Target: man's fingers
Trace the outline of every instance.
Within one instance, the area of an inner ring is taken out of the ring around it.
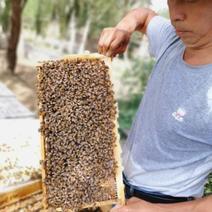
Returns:
[[[126,31],[114,28],[106,28],[102,31],[98,44],[98,52],[109,57],[113,57],[117,55],[118,54],[123,53],[127,48],[130,38],[130,34]]]
[[[113,50],[109,50],[107,54],[108,57],[115,57],[116,55],[124,53],[126,50],[127,46],[123,46],[125,47],[121,46],[118,48]]]
[[[105,32],[104,29],[101,33],[98,43],[98,52],[102,54],[103,52],[104,43],[105,37]]]
[[[111,209],[110,212],[129,212],[128,208],[124,207],[126,206],[117,205]]]
[[[114,39],[110,45],[106,55],[109,57],[122,53],[125,51],[128,45],[128,41],[124,41],[118,38],[117,38],[115,39]]]
[[[108,50],[107,55],[108,56],[112,56],[112,55],[120,53],[118,50],[120,49],[123,44],[124,43],[119,41],[121,40],[115,39],[111,42],[111,43]]]
[[[119,34],[112,42],[110,46],[110,49],[108,51],[111,55],[111,53],[114,54],[120,54],[125,52],[128,46],[129,41],[129,37],[125,36],[127,35]]]
[[[114,38],[114,29],[112,28],[107,28],[103,30],[100,36],[100,38],[98,44],[98,49],[99,53],[106,55],[107,52],[110,47],[110,45]]]
[[[111,31],[105,39],[104,45],[105,49],[104,48],[105,52],[104,53],[106,54],[110,48],[112,43],[115,38],[115,32],[113,31]]]
[[[99,39],[98,46],[98,51],[101,55],[103,52],[104,38],[104,31],[102,31],[102,32]]]

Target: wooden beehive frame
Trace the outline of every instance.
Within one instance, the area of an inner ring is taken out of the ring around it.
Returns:
[[[115,130],[116,139],[115,143],[114,152],[114,157],[117,163],[116,174],[116,188],[117,198],[113,200],[104,201],[100,202],[96,202],[92,204],[88,205],[84,205],[81,209],[92,207],[102,206],[115,204],[119,204],[124,205],[125,203],[124,187],[123,183],[122,174],[122,168],[120,156],[121,154],[121,149],[119,141],[120,138],[118,132],[118,124],[117,120],[118,116],[118,108],[116,104],[117,115],[114,121],[115,125],[114,131]],[[110,58],[107,58],[102,55],[96,54],[86,54],[82,55],[70,55],[63,58],[64,60],[73,61],[77,59],[95,59],[104,60],[104,62],[108,64],[109,61],[110,63]],[[43,198],[43,204],[45,209],[49,208],[48,207],[47,200],[46,195],[47,197],[47,191],[45,183],[44,184],[46,174],[44,166],[42,164],[42,178]],[[41,132],[40,141],[41,139],[41,144],[42,160],[45,161],[45,139],[42,133]],[[41,113],[40,116],[40,121],[43,122],[44,118],[44,117]],[[111,78],[111,69],[109,69],[110,80]],[[57,207],[57,211],[61,211],[62,209]],[[38,75],[37,76],[39,81],[39,79],[40,74],[38,71]]]
[[[12,204],[36,193],[40,192],[42,187],[41,186],[41,180],[35,180],[33,181],[27,182],[23,184],[19,185],[13,186],[7,190],[3,192],[0,193],[0,208],[6,207],[8,205]]]

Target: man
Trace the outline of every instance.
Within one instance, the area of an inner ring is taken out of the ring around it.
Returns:
[[[203,212],[212,211],[212,196],[202,198],[204,186],[208,175],[212,170],[212,0],[168,0],[171,23],[167,20],[159,16],[152,10],[143,8],[133,10],[126,15],[116,27],[104,29],[99,40],[99,52],[110,57],[114,57],[126,50],[131,35],[135,30],[146,34],[149,40],[150,52],[156,59],[156,64],[151,74],[145,94],[136,116],[126,143],[123,149],[124,180],[126,187],[126,196],[128,200],[126,206],[115,207],[112,211],[133,211],[158,212],[162,211],[185,212]]]

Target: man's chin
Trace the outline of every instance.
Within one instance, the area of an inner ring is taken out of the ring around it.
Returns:
[[[181,39],[182,41],[186,47],[195,47],[197,43],[197,42],[191,39],[187,38],[188,39],[182,38]]]

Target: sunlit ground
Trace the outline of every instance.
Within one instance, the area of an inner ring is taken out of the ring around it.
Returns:
[[[40,163],[39,163],[41,156],[40,150],[39,135],[38,131],[39,125],[38,120],[32,119],[12,119],[4,120],[0,119],[0,130],[1,128],[0,139],[0,191],[3,192],[7,190],[12,186],[25,183],[31,180],[40,179]]]

